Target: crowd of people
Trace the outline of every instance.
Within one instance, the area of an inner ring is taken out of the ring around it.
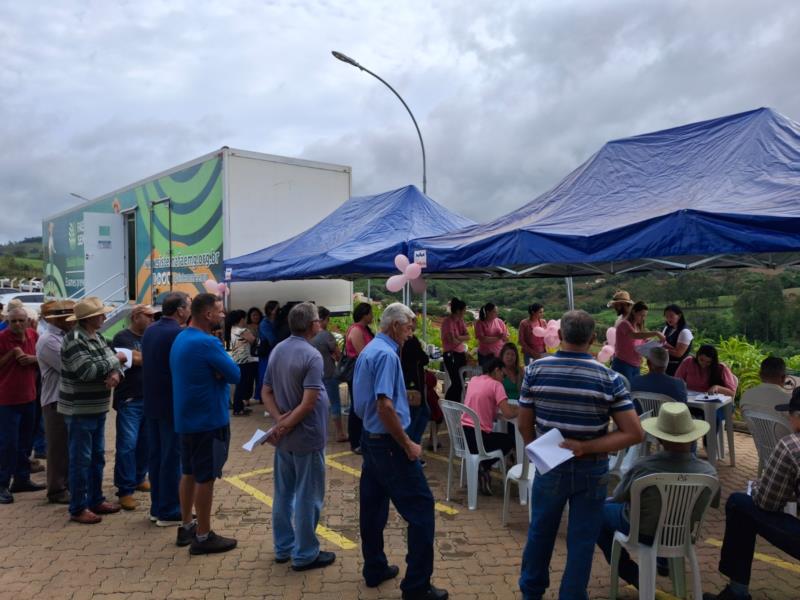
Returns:
[[[325,501],[325,451],[331,419],[337,440],[364,457],[359,486],[359,523],[366,585],[373,588],[400,574],[385,555],[383,535],[390,501],[408,524],[406,571],[400,585],[404,599],[446,599],[449,593],[433,586],[435,501],[425,476],[422,439],[429,422],[441,422],[435,376],[428,369],[429,358],[415,334],[417,315],[402,303],[387,305],[373,331],[373,307],[365,302],[356,306],[341,348],[329,327],[330,311],[306,302],[226,312],[217,295],[173,292],[163,298],[159,319],[151,306],[135,305],[127,326],[108,342],[100,332],[110,309],[95,297],[45,302],[38,327],[22,306],[9,306],[0,336],[0,503],[13,503],[14,494],[46,490],[48,501],[68,505],[69,519],[80,524],[99,523],[105,515],[138,508],[137,492],[150,494],[150,520],[162,527],[176,527],[176,544],[198,555],[235,549],[237,540],[214,533],[211,524],[214,484],[221,476],[230,446],[230,415],[247,416],[250,402],[260,402],[274,421],[267,440],[275,446],[272,525],[275,560],[297,571],[327,567],[337,556],[321,548],[316,532]],[[471,362],[465,303],[455,298],[441,326],[444,366],[451,381],[444,398],[463,403],[478,415],[480,429],[467,414],[461,421],[469,447],[475,452],[479,434],[486,450],[514,451],[514,431],[495,428],[495,419],[516,420],[525,443],[558,428],[574,458],[533,479],[530,524],[518,582],[524,598],[541,598],[550,585],[549,566],[564,505],[569,504],[566,569],[560,584],[560,598],[585,598],[596,544],[609,558],[614,531],[629,532],[631,492],[634,481],[652,473],[698,473],[716,476],[714,467],[697,457],[696,442],[708,432],[708,422],[694,419],[687,404],[688,391],[735,396],[739,383],[711,345],[702,345],[691,355],[693,337],[679,306],[667,306],[660,331],[646,328],[648,306],[620,290],[608,304],[617,313],[615,354],[609,369],[595,357],[596,323],[585,311],[570,311],[561,316],[558,351],[549,352],[533,328],[545,327],[543,306],[533,303],[520,326],[517,346],[493,303],[483,305],[474,326],[481,375],[472,378],[464,390],[459,370]],[[782,510],[800,495],[800,390],[789,396],[783,387],[787,368],[780,358],[770,357],[761,364],[762,384],[742,394],[742,406],[779,415],[794,433],[780,440],[750,493],[733,493],[728,499],[720,571],[731,579],[724,591],[706,598],[747,598],[756,535],[800,558],[800,520]],[[658,439],[664,450],[637,461],[607,500],[609,454],[640,443],[646,432]],[[103,496],[106,417],[112,406],[116,411],[115,503]],[[639,542],[652,544],[660,507],[658,494],[642,495]],[[31,475],[37,420],[43,420],[47,463],[46,484],[35,483]],[[656,416],[640,420],[636,392],[654,392],[670,397]],[[624,553],[619,564],[620,577],[638,586],[638,566]],[[479,491],[491,495],[491,459],[480,465]],[[340,385],[346,384],[350,400],[345,431]],[[720,502],[710,495],[697,505]]]

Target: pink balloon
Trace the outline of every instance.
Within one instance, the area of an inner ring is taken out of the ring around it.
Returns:
[[[598,361],[604,363],[608,362],[612,358],[614,354],[614,348],[608,345],[604,345],[600,351],[597,356]]]
[[[410,280],[410,285],[412,289],[415,293],[420,294],[424,293],[427,287],[426,280],[421,277]]]
[[[386,287],[388,291],[393,292],[398,292],[402,289],[406,282],[406,279],[404,275],[395,275],[388,278],[386,282]]]
[[[547,336],[547,330],[544,328],[540,326],[534,326],[533,328],[533,332],[535,336],[543,338]]]
[[[552,319],[547,322],[547,328],[549,329],[555,327],[559,327],[559,322],[558,322],[555,320]]]
[[[557,348],[560,344],[560,340],[558,335],[552,335],[548,334],[545,338],[545,345],[549,348]]]
[[[404,273],[409,265],[409,260],[405,255],[399,254],[394,258],[394,263],[398,270],[402,273]]]
[[[217,291],[219,295],[223,296],[228,293],[228,288],[226,284],[224,282],[220,282],[217,287]]]
[[[206,292],[214,294],[218,293],[218,286],[217,282],[213,279],[208,278],[204,283],[204,288]]]
[[[418,278],[421,274],[422,270],[420,265],[415,263],[411,263],[405,268],[404,274],[407,280],[413,280]]]
[[[616,341],[616,327],[611,327],[607,329],[606,334],[607,345],[614,346]]]

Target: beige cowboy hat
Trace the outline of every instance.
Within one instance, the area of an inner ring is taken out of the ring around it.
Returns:
[[[611,300],[607,303],[607,307],[610,308],[617,303],[634,304],[630,296],[629,292],[624,290],[620,290],[615,292]]]
[[[709,430],[710,426],[707,422],[693,419],[689,410],[688,405],[680,402],[666,402],[660,406],[658,416],[643,420],[641,424],[643,429],[648,433],[661,440],[678,443],[687,443],[692,442],[704,436]]]
[[[75,301],[67,299],[63,299],[61,300],[51,300],[42,304],[40,310],[41,316],[47,320],[53,320],[70,316],[74,313]]]
[[[105,306],[100,298],[95,296],[90,296],[84,298],[75,304],[73,312],[74,314],[66,319],[68,321],[79,321],[88,318],[112,312],[114,308]]]

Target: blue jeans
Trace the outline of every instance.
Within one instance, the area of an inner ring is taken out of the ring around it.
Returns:
[[[421,444],[421,439],[425,431],[430,418],[431,412],[427,402],[423,399],[420,405],[415,407],[410,407],[410,415],[411,421],[406,431],[407,434],[411,440],[418,444]]]
[[[45,433],[42,409],[39,396],[37,393],[37,399],[35,403],[35,415],[32,442],[32,449],[35,454],[46,455],[46,451],[47,447]]]
[[[591,571],[594,548],[603,523],[603,506],[607,490],[608,470],[608,459],[586,460],[571,459],[543,475],[537,474],[534,479],[532,493],[532,515],[526,546],[524,550],[519,584],[525,600],[541,598],[549,586],[549,566],[564,506],[568,500],[570,506],[567,536],[567,559],[558,598],[571,600],[588,599],[586,590]]]
[[[105,499],[102,492],[103,471],[105,464],[104,430],[106,418],[106,413],[95,415],[65,415],[65,420],[68,430],[69,458],[69,480],[70,496],[69,512],[73,515],[79,515],[86,508],[92,508],[102,503]]]
[[[260,401],[261,399],[261,391],[263,384],[263,380],[266,373],[267,368],[268,364],[268,357],[259,357],[256,381],[256,391],[254,395],[254,398]]]
[[[611,361],[611,369],[625,376],[630,384],[632,378],[640,375],[641,367],[631,365],[615,357]]]
[[[323,381],[328,397],[330,404],[330,412],[333,417],[341,417],[341,405],[340,388],[339,390],[340,381],[334,377],[332,378],[324,378]]]
[[[797,559],[800,559],[800,519],[782,512],[770,512],[758,508],[751,497],[743,493],[734,493],[729,496],[726,505],[726,524],[718,571],[738,583],[749,585],[756,538],[758,534],[771,544]]]
[[[302,453],[290,452],[276,449],[274,459],[274,485],[275,495],[272,514],[274,543],[276,558],[291,558],[293,566],[302,566],[315,562],[320,550],[320,544],[315,532],[319,521],[324,499],[325,487],[325,459],[323,450]]]
[[[429,589],[433,566],[433,547],[435,524],[433,497],[419,461],[409,461],[403,449],[388,435],[378,436],[364,431],[362,437],[363,466],[360,481],[360,533],[364,560],[363,575],[368,585],[377,584],[385,573],[388,563],[384,550],[383,532],[388,518],[389,500],[393,503],[397,511],[408,524],[406,561],[407,567],[405,576],[400,586],[403,591],[411,594]]]
[[[179,448],[179,435],[175,432],[173,424],[170,420],[147,418],[146,423],[148,440],[149,458],[148,463],[151,487],[151,504],[150,515],[162,520],[179,520],[181,515],[179,497],[179,484],[181,476]]]
[[[144,420],[144,407],[143,398],[133,398],[119,401],[116,418],[116,452],[114,472],[114,484],[118,489],[117,495],[121,497],[132,495],[136,487],[144,481],[148,471],[148,454],[147,433]]]
[[[0,488],[9,488],[12,476],[16,481],[21,482],[30,480],[30,464],[28,458],[33,435],[35,412],[35,402],[29,402],[24,404],[10,405],[0,405]]]

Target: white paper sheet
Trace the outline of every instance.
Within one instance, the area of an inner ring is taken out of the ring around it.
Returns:
[[[132,366],[132,362],[133,358],[132,354],[132,350],[125,348],[115,348],[116,352],[124,354],[127,360],[122,364],[122,368],[123,372],[124,372]]]
[[[256,445],[263,445],[266,441],[269,435],[270,431],[263,431],[259,427],[248,442],[247,442],[241,447],[248,452],[252,452]]]
[[[574,457],[573,451],[560,447],[560,443],[565,440],[558,429],[552,429],[545,434],[541,436],[526,446],[526,452],[530,460],[535,466],[538,472],[542,475],[548,472],[555,467]]]

